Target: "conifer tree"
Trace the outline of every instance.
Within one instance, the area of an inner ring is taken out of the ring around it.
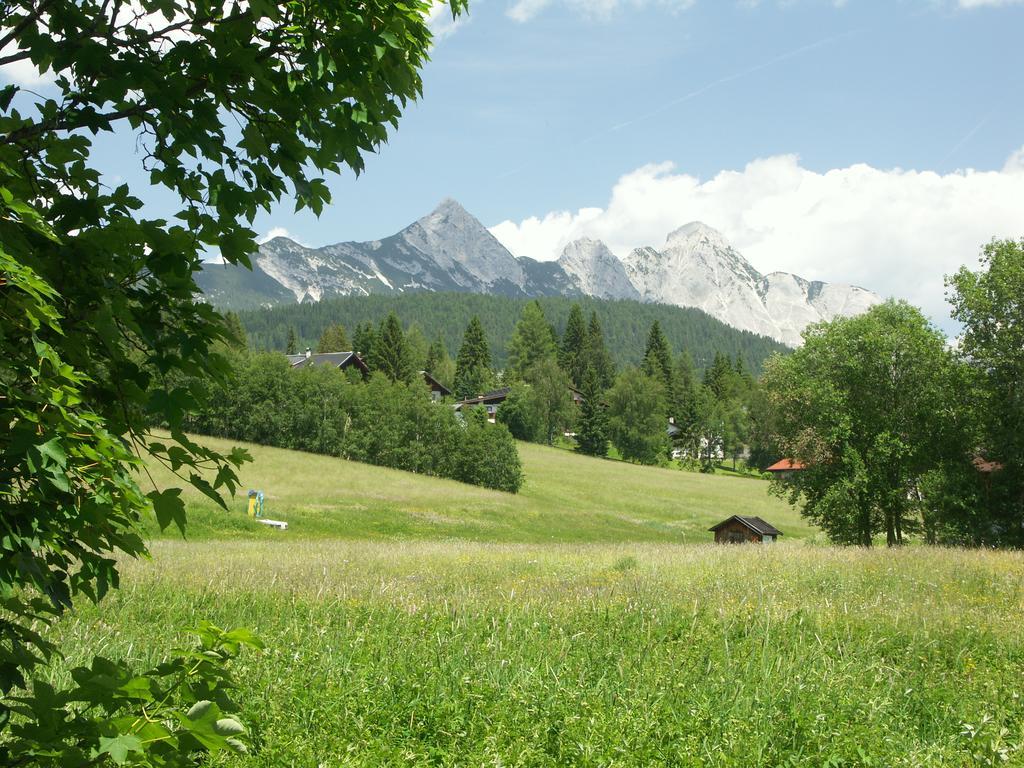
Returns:
[[[685,444],[690,450],[691,455],[696,455],[696,444],[699,415],[699,385],[691,356],[685,348],[676,360],[673,372],[672,400],[669,404],[671,416],[680,432],[676,440]]]
[[[443,343],[439,337],[428,348],[426,357],[424,370],[436,377],[436,372],[441,366],[443,361],[448,355]]]
[[[588,363],[588,338],[586,324],[579,304],[574,303],[571,308],[566,327],[558,352],[558,362],[563,371],[568,375],[572,384],[578,388],[582,386],[583,377]]]
[[[334,352],[351,351],[351,346],[345,328],[339,323],[327,326],[321,335],[317,345],[317,352],[323,353],[330,352]]]
[[[414,372],[418,372],[422,370],[429,370],[425,367],[429,349],[429,344],[421,328],[417,323],[412,323],[406,332],[405,336],[409,352],[409,358],[411,366]]]
[[[354,350],[373,371],[374,367],[375,357],[375,349],[377,338],[377,333],[372,323],[368,322],[366,323],[357,325],[353,337]]]
[[[585,370],[580,388],[583,399],[580,409],[577,431],[577,440],[579,452],[589,455],[602,457],[607,455],[608,443],[607,420],[604,404],[601,399],[603,392],[596,372],[592,366],[588,365]]]
[[[716,352],[712,365],[705,373],[704,383],[714,394],[717,400],[724,400],[730,398],[734,392],[736,375],[731,362],[728,357],[719,352]]]
[[[376,371],[381,372],[393,381],[408,382],[412,380],[414,372],[408,343],[397,316],[393,310],[381,323],[380,329],[375,341],[371,367]]]
[[[648,376],[658,381],[663,387],[667,403],[671,404],[674,400],[673,383],[673,366],[671,349],[661,329],[660,324],[656,319],[650,329],[641,370]]]
[[[229,311],[224,316],[226,326],[229,334],[232,339],[231,346],[243,350],[248,348],[248,338],[237,312]]]
[[[517,323],[508,347],[509,359],[509,372],[513,379],[523,380],[531,368],[542,360],[556,357],[557,352],[555,339],[551,328],[546,319],[541,305],[535,300],[525,305]]]
[[[297,340],[294,327],[289,327],[286,345],[286,354],[292,355],[297,353]]]
[[[595,310],[591,315],[588,326],[587,335],[587,347],[589,364],[593,367],[600,387],[602,391],[607,390],[614,382],[616,374],[616,368],[610,353],[605,344],[604,333]]]
[[[456,396],[460,398],[468,398],[483,393],[493,382],[493,373],[491,369],[491,356],[485,333],[478,317],[474,315],[468,324],[456,359],[454,389]]]

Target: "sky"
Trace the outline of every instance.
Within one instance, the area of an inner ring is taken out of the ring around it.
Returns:
[[[469,14],[454,23],[442,7],[434,15],[436,42],[424,74],[424,93],[358,178],[348,174],[328,179],[335,202],[319,219],[285,205],[258,219],[255,228],[313,245],[386,237],[433,209],[442,198],[455,197],[517,255],[553,260],[569,240],[584,236],[602,239],[621,257],[640,245],[660,246],[669,231],[697,219],[717,229],[761,272],[786,270],[810,279],[852,283],[920,305],[941,327],[950,328],[942,278],[965,264],[975,267],[981,245],[994,237],[1024,237],[1024,0],[471,0]],[[147,213],[171,213],[174,201],[151,191],[123,135],[99,140],[93,161],[111,181],[127,181],[147,203]],[[0,79],[30,82],[41,94],[48,87],[31,72],[0,70]]]

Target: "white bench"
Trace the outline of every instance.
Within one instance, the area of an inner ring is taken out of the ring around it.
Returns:
[[[288,522],[261,518],[256,518],[256,522],[267,525],[279,530],[288,530]]]

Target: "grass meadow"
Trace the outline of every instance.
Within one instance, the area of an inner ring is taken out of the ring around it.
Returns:
[[[281,535],[255,527],[244,517],[246,488],[261,489],[265,494],[265,516],[289,521],[289,538],[454,539],[494,542],[705,542],[711,539],[708,527],[734,514],[757,514],[771,521],[790,538],[807,538],[815,533],[788,504],[768,494],[768,482],[753,478],[737,478],[634,465],[620,461],[584,457],[563,449],[518,443],[526,481],[520,493],[513,495],[447,480],[316,455],[246,444],[255,460],[241,470],[242,491],[227,515],[197,491],[185,491],[192,539],[262,536],[277,540]],[[175,478],[153,466],[152,478],[160,488],[174,484]],[[203,442],[226,451],[234,443],[203,437]]]
[[[565,452],[522,445],[527,487],[516,497],[331,459],[258,448],[243,481],[268,493],[268,516],[289,520],[289,532],[266,531],[244,519],[241,499],[229,516],[190,497],[191,539],[157,538],[150,561],[125,562],[122,589],[96,607],[82,605],[56,628],[73,664],[96,652],[150,663],[186,639],[181,630],[205,617],[223,626],[250,626],[267,642],[267,651],[245,653],[234,666],[254,751],[225,761],[238,766],[981,766],[1024,765],[1024,634],[1024,557],[1018,554],[909,547],[898,552],[827,548],[758,480],[701,476],[576,457]],[[727,547],[708,544],[707,525],[737,511],[762,515],[788,534],[780,545]]]

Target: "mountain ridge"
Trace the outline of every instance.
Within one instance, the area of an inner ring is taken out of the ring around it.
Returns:
[[[556,262],[515,256],[455,199],[445,198],[434,210],[392,235],[372,242],[345,241],[313,249],[279,236],[261,244],[249,276],[241,276],[242,267],[209,265],[196,278],[211,303],[229,309],[318,301],[333,296],[455,291],[523,298],[560,296],[634,300],[697,308],[736,328],[767,336],[793,347],[800,343],[800,333],[808,323],[860,313],[882,300],[877,294],[857,286],[813,281],[780,271],[761,274],[716,230],[697,220],[670,231],[661,250],[648,246],[638,247],[621,259],[601,241],[585,237],[566,244]]]

